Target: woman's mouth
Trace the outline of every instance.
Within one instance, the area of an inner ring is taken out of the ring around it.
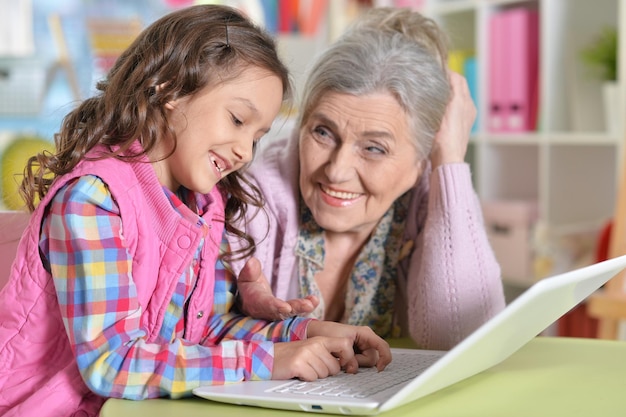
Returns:
[[[344,207],[352,204],[364,194],[344,191],[335,190],[320,184],[320,188],[322,192],[322,197],[326,203],[333,206]]]
[[[356,198],[360,196],[360,194],[342,191],[337,191],[326,187],[322,185],[321,186],[322,191],[331,196],[337,198],[341,199],[345,199],[347,200]]]

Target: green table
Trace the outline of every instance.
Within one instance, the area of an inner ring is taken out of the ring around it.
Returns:
[[[537,337],[505,361],[492,368],[440,391],[391,411],[381,414],[387,417],[472,417],[503,417],[514,416],[525,417],[564,416],[599,417],[626,416],[626,342],[589,339]],[[100,417],[135,417],[139,416],[160,417],[172,416],[199,417],[215,416],[226,417],[283,417],[311,415],[307,413],[222,404],[197,398],[178,400],[159,399],[138,401],[110,399],[104,405]],[[397,347],[406,343],[391,343]]]

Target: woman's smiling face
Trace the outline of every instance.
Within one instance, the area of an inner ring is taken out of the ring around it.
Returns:
[[[300,188],[302,196],[318,224],[328,232],[341,232],[370,233],[394,201],[414,185],[421,174],[422,164],[414,144],[406,113],[390,93],[378,93],[362,96],[334,93],[328,93],[320,101],[300,131],[299,157],[300,161]]]

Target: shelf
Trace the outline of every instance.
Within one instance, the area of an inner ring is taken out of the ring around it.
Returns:
[[[547,250],[558,255],[554,262],[553,274],[568,268],[561,255],[571,250],[571,245],[584,237],[588,243],[614,215],[624,135],[607,131],[606,110],[602,95],[602,82],[591,77],[580,58],[580,53],[606,25],[616,26],[619,32],[618,79],[621,100],[616,113],[624,116],[626,104],[626,3],[621,0],[497,0],[427,0],[424,12],[434,19],[449,33],[452,51],[471,51],[475,56],[477,67],[477,90],[478,128],[471,136],[466,159],[472,167],[473,179],[479,197],[484,201],[516,201],[537,202],[537,220],[527,225],[516,226],[540,230],[543,238],[541,248],[530,246],[531,250]],[[539,11],[539,80],[537,130],[517,133],[492,133],[487,131],[489,86],[493,74],[489,74],[490,20],[494,14],[517,7],[527,7]],[[624,131],[626,118],[620,116],[616,132]],[[528,277],[524,282],[531,283],[535,277]],[[506,278],[506,264],[502,272]]]
[[[473,141],[476,143],[484,143],[502,145],[569,145],[592,146],[615,146],[620,144],[621,139],[615,135],[612,135],[605,132],[587,133],[556,132],[552,133],[525,133],[513,134],[481,133],[473,135]]]
[[[461,12],[474,11],[475,9],[475,2],[470,0],[458,0],[454,1],[437,2],[432,5],[427,7],[426,12],[430,14],[439,16],[440,17],[447,14],[452,14]]]

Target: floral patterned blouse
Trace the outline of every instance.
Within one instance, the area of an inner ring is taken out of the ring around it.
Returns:
[[[411,193],[410,191],[399,198],[384,215],[374,231],[370,239],[366,242],[358,256],[345,290],[345,309],[340,322],[355,325],[365,325],[370,327],[381,337],[397,336],[401,330],[394,328],[394,301],[396,289],[397,265],[399,257]],[[315,281],[315,274],[323,269],[325,255],[324,230],[318,226],[306,204],[301,199],[300,206],[301,224],[295,251],[299,261],[299,296],[316,295],[320,300],[318,307],[311,313],[312,317],[323,319],[325,312],[325,305]]]

